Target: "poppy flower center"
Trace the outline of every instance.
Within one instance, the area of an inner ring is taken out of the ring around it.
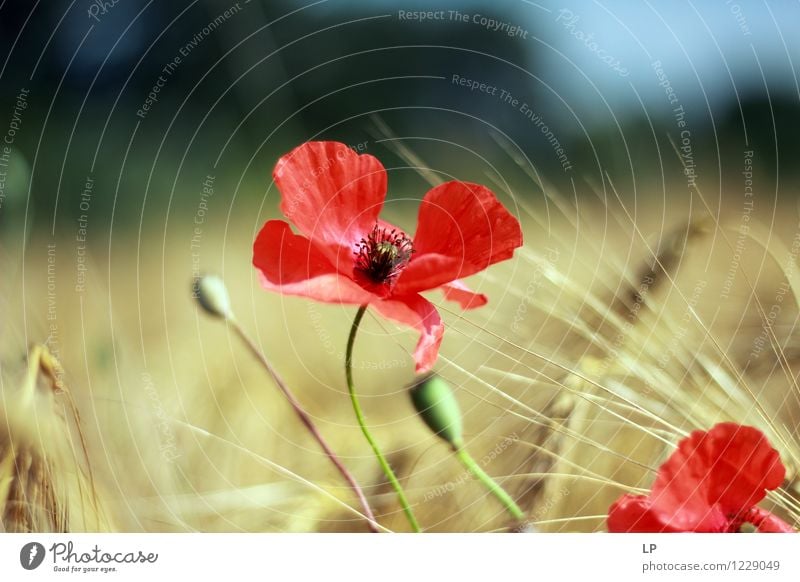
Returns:
[[[758,526],[762,520],[758,516],[755,507],[740,513],[728,515],[729,525],[727,529],[728,533],[753,533],[758,531]]]
[[[738,529],[738,533],[753,533],[757,532],[757,526],[750,522],[745,521],[739,525]]]
[[[395,229],[390,230],[380,227],[376,224],[372,231],[356,245],[355,256],[355,268],[376,283],[391,283],[408,263],[413,252],[413,245],[411,239]]]

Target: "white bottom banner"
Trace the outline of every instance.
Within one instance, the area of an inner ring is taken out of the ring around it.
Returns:
[[[474,580],[576,580],[585,575],[587,580],[709,580],[800,581],[800,536],[775,534],[623,534],[216,534],[0,534],[0,580],[90,580],[139,581],[154,577],[158,580],[264,580],[375,581],[386,582]]]

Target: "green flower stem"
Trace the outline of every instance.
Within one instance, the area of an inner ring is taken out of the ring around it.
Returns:
[[[496,497],[513,517],[518,520],[524,520],[525,514],[508,493],[485,472],[471,456],[464,447],[459,447],[454,449],[457,457],[464,466],[468,470]]]
[[[352,370],[352,354],[356,335],[361,321],[367,309],[367,305],[362,305],[358,310],[352,325],[348,339],[346,350],[345,369],[349,394],[358,423],[366,439],[370,445],[383,471],[396,493],[400,504],[414,532],[420,532],[421,530],[402,487],[396,476],[367,427],[364,416],[355,391]]]

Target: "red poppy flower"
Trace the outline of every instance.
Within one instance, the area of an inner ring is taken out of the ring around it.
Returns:
[[[371,155],[359,155],[347,146],[336,142],[307,142],[279,159],[272,175],[281,194],[281,210],[300,232],[296,235],[287,222],[272,219],[263,226],[254,243],[253,265],[259,270],[263,288],[331,303],[373,306],[382,316],[417,329],[421,335],[414,354],[418,373],[429,370],[435,363],[444,328],[436,308],[419,293],[434,289],[442,290],[445,298],[459,303],[466,310],[487,304],[486,296],[470,291],[459,279],[476,273],[497,262],[510,258],[523,241],[519,223],[485,186],[454,180],[431,189],[421,202],[416,233],[412,236],[379,218],[387,187],[387,173],[379,161]]]
[[[607,523],[609,532],[667,533],[682,532],[729,533],[752,530],[764,533],[794,532],[792,527],[773,514],[755,505],[765,498],[766,491],[778,488],[785,478],[785,470],[778,453],[758,429],[732,423],[720,423],[707,432],[695,431],[679,443],[677,448],[660,469],[649,496],[625,494],[610,509]]]

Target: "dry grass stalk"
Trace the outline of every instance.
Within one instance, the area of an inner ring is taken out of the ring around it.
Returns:
[[[3,422],[0,426],[0,511],[2,530],[10,532],[56,532],[109,530],[110,525],[98,496],[90,468],[86,446],[76,407],[63,381],[64,373],[59,363],[43,345],[34,345],[29,353],[28,368],[18,390],[3,390]]]

